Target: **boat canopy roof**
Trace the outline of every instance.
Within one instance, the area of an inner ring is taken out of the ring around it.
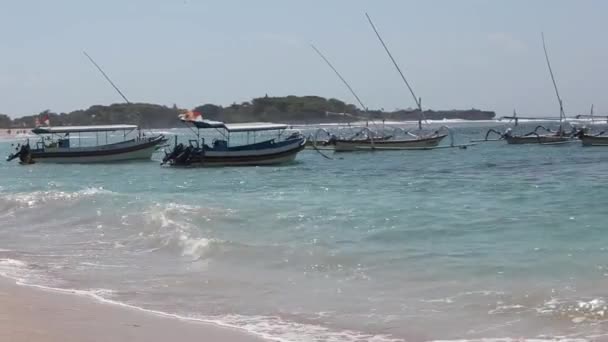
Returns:
[[[233,124],[227,124],[219,121],[203,120],[181,120],[195,125],[198,129],[205,129],[209,128],[224,129],[230,132],[242,132],[261,131],[278,130],[282,130],[288,128],[288,126],[284,124],[269,123],[259,122],[243,123]]]
[[[251,122],[253,123],[231,124],[225,124],[226,129],[231,132],[238,132],[255,131],[278,130],[282,130],[287,128],[288,126],[284,124],[269,123],[257,122]]]
[[[50,134],[69,133],[92,132],[98,132],[121,131],[129,131],[137,129],[139,127],[136,125],[101,125],[97,126],[67,126],[45,127],[39,127],[32,129],[32,132],[36,134]]]

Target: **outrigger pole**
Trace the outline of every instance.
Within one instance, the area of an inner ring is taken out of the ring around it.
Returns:
[[[550,74],[555,91],[559,104],[560,108],[560,129],[563,133],[563,130],[562,121],[565,120],[565,115],[563,107],[563,103],[559,93],[555,78],[552,69],[550,62],[543,32],[541,32],[541,36],[543,45],[544,52],[546,59],[547,64]]]
[[[419,118],[418,123],[419,129],[422,129],[422,120],[426,121],[422,109],[421,102],[421,98],[416,96],[412,88],[398,65],[392,55],[384,41],[380,35],[369,15],[366,12],[365,14],[371,26],[375,33],[385,50],[401,77],[408,89],[414,99],[419,111]]]
[[[361,106],[365,113],[369,115],[368,107],[364,104],[354,90],[350,85],[327,58],[323,55],[319,49],[317,49],[315,45],[311,43],[310,45],[313,49],[326,63],[334,72],[338,77],[344,84],[355,98],[360,106]],[[371,121],[375,128],[378,130],[378,126],[373,118],[368,118],[367,121]]]
[[[131,103],[121,91],[113,82],[100,66],[96,63],[90,55],[85,51],[83,51],[84,54],[90,61],[100,72],[104,77],[111,85],[120,95],[126,102],[127,104],[131,104]]]
[[[344,84],[355,98],[364,111],[368,112],[368,108],[364,105],[359,97],[350,85],[325,56],[316,48],[314,44],[310,44],[311,46],[314,50],[326,63],[334,72]]]

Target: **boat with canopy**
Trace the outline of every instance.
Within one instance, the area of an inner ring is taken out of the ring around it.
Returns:
[[[137,125],[104,125],[100,126],[72,126],[40,127],[32,128],[32,132],[41,138],[32,144],[29,139],[24,143],[18,145],[14,153],[8,156],[7,160],[10,161],[18,158],[21,164],[46,163],[99,163],[138,160],[149,160],[159,145],[166,141],[164,135],[147,136],[139,130]],[[122,132],[122,140],[117,142],[109,141],[116,136],[115,132]],[[95,135],[95,145],[83,144],[83,140],[89,141],[93,139],[91,133]],[[137,131],[137,135],[131,139],[133,131]],[[87,135],[82,138],[82,134]]]
[[[171,151],[167,152],[161,164],[172,166],[196,166],[200,167],[223,166],[241,166],[274,165],[289,163],[294,161],[298,153],[304,149],[306,140],[299,132],[294,132],[288,135],[284,132],[289,128],[286,124],[266,123],[258,122],[250,123],[230,124],[218,121],[204,120],[200,114],[192,111],[180,116],[180,120],[189,126],[194,132],[196,139],[189,140],[187,144],[179,143],[176,135],[174,145]],[[211,131],[215,134],[210,143],[201,135],[201,131]],[[264,138],[260,141],[258,135],[264,135],[264,132],[274,132],[275,138]]]

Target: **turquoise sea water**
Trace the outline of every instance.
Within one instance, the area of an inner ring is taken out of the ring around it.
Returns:
[[[582,148],[578,142],[564,146],[510,146],[498,141],[461,149],[332,154],[333,160],[323,158],[313,151],[303,151],[293,165],[272,167],[193,169],[160,168],[157,161],[106,165],[30,165],[0,163],[0,273],[27,283],[63,289],[75,289],[83,295],[240,328],[270,339],[285,341],[401,341],[517,339],[608,341],[608,241],[606,205],[608,198],[608,148]],[[461,143],[480,136],[497,123],[462,123],[453,125]],[[0,154],[8,153],[11,142],[0,142]],[[187,130],[172,130],[183,138]]]

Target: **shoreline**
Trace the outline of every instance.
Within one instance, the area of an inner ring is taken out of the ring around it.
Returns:
[[[176,340],[187,342],[198,342],[202,340],[236,342],[263,342],[263,339],[239,330],[203,322],[184,320],[169,315],[165,316],[126,306],[112,305],[69,293],[40,287],[19,284],[11,278],[0,277],[0,340],[11,342],[86,342],[119,341],[147,342]]]

